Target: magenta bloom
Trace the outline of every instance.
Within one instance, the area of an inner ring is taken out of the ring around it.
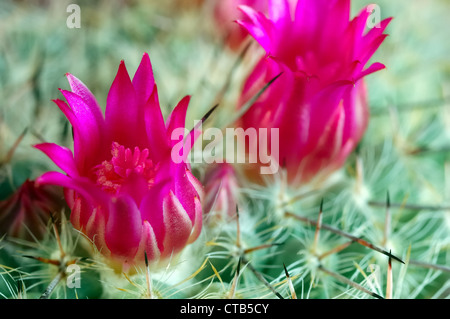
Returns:
[[[247,101],[272,79],[282,73],[242,118],[243,127],[279,128],[279,163],[286,168],[290,182],[296,185],[324,178],[343,165],[347,157],[354,149],[366,130],[369,114],[366,90],[363,77],[386,67],[379,63],[374,63],[366,68],[366,64],[387,36],[383,33],[391,19],[384,20],[366,33],[365,30],[372,11],[365,7],[354,20],[349,21],[350,0],[299,0],[295,6],[291,6],[288,0],[269,0],[269,17],[246,6],[241,6],[240,10],[246,15],[247,20],[238,21],[266,51],[266,56],[261,59],[247,79],[241,97],[241,104]]]
[[[83,83],[71,74],[66,74],[72,91],[60,90],[70,106],[60,100],[54,100],[73,126],[74,135],[74,154],[67,148],[50,143],[41,144],[35,146],[49,156],[67,175],[57,172],[48,172],[38,179],[39,184],[57,184],[66,188],[66,200],[71,208],[71,221],[74,227],[82,231],[111,262],[126,272],[129,266],[144,264],[144,251],[150,261],[162,260],[178,252],[198,237],[202,224],[202,211],[201,207],[202,187],[185,162],[175,163],[171,158],[171,150],[174,144],[180,142],[171,140],[171,132],[178,128],[184,128],[189,96],[182,99],[170,115],[165,124],[161,111],[149,56],[145,53],[132,81],[122,60],[108,95],[104,117],[95,98]]]
[[[234,21],[247,18],[239,11],[238,6],[245,5],[253,8],[258,11],[265,12],[267,11],[267,0],[215,0],[214,11],[214,17],[217,27],[223,35],[225,43],[231,50],[237,50],[248,36],[248,33],[237,25]]]

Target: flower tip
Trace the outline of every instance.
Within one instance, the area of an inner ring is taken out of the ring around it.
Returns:
[[[126,67],[125,62],[124,60],[121,60],[120,63],[117,73],[118,77],[122,79],[124,77],[128,77],[128,72]]]
[[[71,86],[72,88],[72,84],[76,79],[77,81],[76,77],[71,74],[72,73],[67,72],[66,74],[65,72],[65,75]]]
[[[235,23],[245,29],[246,29],[246,28],[243,21],[241,20],[234,20],[231,22]]]
[[[395,18],[391,16],[391,17],[386,18],[385,20],[387,25],[391,23],[389,22],[393,22],[391,21]]]
[[[42,143],[38,144],[32,144],[31,146],[36,149],[41,150],[41,145]]]
[[[39,188],[42,184],[41,176],[40,176],[36,178],[34,182],[34,186],[35,188]]]
[[[247,5],[243,4],[240,5],[239,6],[238,4],[237,9],[245,13],[246,9],[248,12],[248,10],[252,11],[253,9],[253,8]]]
[[[184,96],[180,102],[183,102],[189,104],[190,101],[192,97],[192,94],[187,94],[189,95]]]

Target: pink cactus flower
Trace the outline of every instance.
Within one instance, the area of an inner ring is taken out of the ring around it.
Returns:
[[[204,202],[205,206],[204,211],[208,216],[215,215],[212,217],[208,217],[216,221],[225,220],[236,216],[236,209],[238,202],[238,190],[239,186],[238,181],[234,167],[228,163],[219,163],[210,167],[206,174],[204,179],[205,191],[205,198]]]
[[[224,42],[230,49],[234,51],[238,50],[249,34],[234,22],[237,20],[245,19],[245,15],[237,9],[241,5],[246,5],[253,8],[258,11],[265,12],[267,11],[267,0],[215,0],[214,11],[214,18],[218,29],[224,37]]]
[[[35,145],[68,175],[57,172],[47,172],[36,181],[40,184],[56,184],[64,187],[66,200],[71,209],[71,222],[75,228],[82,231],[117,270],[127,271],[133,266],[143,265],[146,252],[149,262],[161,261],[180,251],[199,236],[202,225],[202,215],[201,200],[203,191],[200,183],[193,175],[185,161],[176,164],[171,157],[171,149],[178,141],[171,140],[171,133],[178,128],[184,128],[189,96],[182,99],[172,112],[165,124],[161,111],[149,56],[145,53],[132,81],[122,60],[107,97],[104,117],[94,96],[84,84],[73,75],[66,74],[72,91],[60,90],[70,106],[61,100],[53,100],[72,124],[74,135],[74,153],[67,148],[51,143]]]
[[[6,234],[8,236],[30,240],[42,238],[47,229],[47,224],[52,214],[55,218],[60,215],[64,207],[63,191],[61,187],[54,185],[45,185],[37,186],[34,181],[27,179],[10,197],[4,200],[0,201],[0,237]]]
[[[367,93],[363,78],[386,67],[380,63],[374,63],[366,68],[366,64],[387,36],[384,32],[392,18],[385,19],[366,32],[365,30],[372,13],[371,7],[364,8],[359,15],[350,21],[350,0],[298,0],[295,6],[287,0],[269,0],[269,10],[268,17],[248,6],[239,6],[247,18],[238,22],[265,50],[266,56],[261,59],[245,82],[241,98],[240,105],[244,104],[272,79],[281,74],[242,118],[241,124],[245,128],[252,127],[279,128],[279,163],[287,170],[289,182],[294,185],[323,180],[344,164],[347,157],[355,148],[365,132],[369,117]]]

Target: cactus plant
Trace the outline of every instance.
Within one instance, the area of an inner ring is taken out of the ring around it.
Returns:
[[[97,115],[111,111],[108,94],[119,64],[121,84],[142,97],[141,106],[148,100],[146,94],[125,77],[124,60],[130,73],[138,74],[144,52],[148,52],[152,62],[152,83],[157,83],[162,129],[169,131],[173,120],[187,132],[209,131],[224,136],[227,128],[235,128],[264,101],[277,102],[270,94],[281,96],[289,89],[281,69],[261,79],[253,90],[245,89],[247,79],[263,58],[278,62],[275,51],[260,47],[256,25],[269,28],[268,19],[279,17],[279,11],[257,13],[248,7],[243,8],[249,19],[242,22],[252,35],[232,49],[223,41],[226,37],[215,19],[216,1],[154,1],[80,2],[81,28],[69,28],[67,3],[60,1],[23,2],[8,0],[0,3],[0,194],[0,298],[181,299],[225,298],[310,299],[322,298],[355,299],[367,298],[426,299],[450,297],[450,245],[448,125],[449,44],[446,40],[448,2],[440,0],[431,3],[378,0],[376,6],[365,7],[366,1],[332,1],[348,14],[348,22],[364,10],[367,21],[395,17],[384,32],[390,35],[373,55],[374,61],[382,61],[386,69],[375,63],[376,72],[365,78],[368,122],[357,132],[354,143],[318,183],[309,183],[309,179],[292,182],[296,161],[295,145],[286,140],[283,146],[287,159],[280,158],[278,172],[253,178],[246,163],[206,163],[203,156],[213,139],[200,134],[180,166],[187,167],[192,177],[183,179],[168,168],[165,173],[177,186],[171,207],[183,208],[192,218],[180,180],[202,183],[205,196],[192,197],[192,201],[203,199],[201,233],[183,233],[179,227],[169,230],[175,249],[163,250],[164,236],[155,238],[165,262],[157,264],[149,245],[136,254],[136,243],[130,246],[120,229],[126,229],[129,210],[139,191],[127,192],[133,200],[113,199],[124,218],[103,240],[101,229],[109,226],[78,223],[72,206],[36,205],[32,211],[48,209],[37,236],[28,224],[14,234],[5,230],[12,220],[20,220],[23,209],[10,209],[23,197],[24,187],[31,181],[43,181],[61,168],[72,177],[66,155],[85,146],[77,141],[82,125],[74,130],[51,100],[59,99],[58,87],[71,108],[58,101],[67,114],[84,111],[79,106],[95,95]],[[135,145],[153,161],[157,155],[151,144],[123,131],[112,139],[108,134],[106,148],[86,136],[90,154],[101,158],[92,162],[76,159],[76,170],[92,180],[107,173],[107,166],[122,153],[136,154]],[[137,117],[129,132],[144,132],[153,117]],[[97,186],[85,193],[98,199],[112,189]],[[324,0],[323,5],[312,11],[317,23],[324,22]],[[311,1],[267,1],[271,5],[283,3],[291,8]],[[115,124],[123,128],[129,113],[115,117]],[[253,119],[252,126],[266,127],[263,118]],[[313,163],[312,176],[322,170],[320,163]],[[226,152],[227,146],[225,142],[213,149]],[[383,34],[385,23],[371,34]],[[50,155],[58,167],[33,145]],[[124,265],[124,255],[136,261]],[[157,210],[159,203],[151,201],[148,206]],[[189,106],[181,99],[190,94]],[[291,125],[288,111],[284,122]],[[327,133],[340,125],[329,125]],[[117,267],[110,266],[112,254]],[[375,28],[381,24],[375,23],[365,29]],[[128,103],[124,98],[118,107]]]

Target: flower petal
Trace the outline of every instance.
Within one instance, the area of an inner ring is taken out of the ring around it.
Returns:
[[[164,225],[163,206],[163,202],[164,198],[169,194],[170,185],[169,181],[165,180],[153,185],[151,189],[147,192],[146,196],[142,200],[140,206],[141,217],[143,221],[148,221],[153,229],[158,248],[161,252],[164,248],[163,244],[164,238],[166,234],[166,230]]]
[[[354,80],[354,82],[356,82],[360,80],[362,78],[368,75],[376,72],[386,68],[384,64],[376,62],[375,62],[366,69],[361,72]]]
[[[345,117],[346,123],[344,126],[343,142],[345,143],[352,138],[355,141],[359,141],[362,137],[367,128],[369,116],[369,108],[367,98],[367,90],[363,79],[356,83],[354,88],[348,92],[344,99]]]
[[[142,231],[142,222],[139,210],[134,201],[131,197],[121,195],[111,201],[108,218],[105,231],[105,241],[107,246],[113,255],[127,257],[133,256],[137,250],[141,239]]]
[[[156,85],[155,86],[151,96],[147,102],[145,109],[145,121],[147,133],[148,141],[148,146],[151,154],[151,158],[157,162],[161,161],[162,159],[166,157],[167,153],[170,153],[169,142],[166,134],[166,130],[163,117],[161,112],[158,95],[158,91]]]
[[[139,245],[138,251],[136,253],[135,260],[138,264],[145,260],[145,254],[147,254],[147,259],[151,262],[157,261],[159,258],[161,253],[158,247],[156,237],[152,227],[148,221],[144,219],[143,223],[141,241]]]
[[[154,88],[155,83],[150,59],[147,53],[144,53],[140,64],[133,78],[132,83],[134,87],[136,94],[137,98],[143,106],[147,101],[151,95]]]
[[[314,149],[327,124],[337,111],[341,101],[345,94],[345,92],[353,87],[353,83],[349,81],[338,81],[328,86],[316,95],[309,105],[310,118],[315,120],[310,123],[307,146],[301,152],[309,152]]]
[[[90,106],[84,101],[82,97],[72,92],[66,90],[60,89],[60,91],[66,99],[69,105],[73,111],[76,117],[81,121],[82,121],[84,126],[88,126],[92,131],[91,134],[95,134],[96,138],[99,134],[99,128],[103,123],[102,119],[99,120],[92,111]]]
[[[103,150],[100,148],[99,137],[99,131],[93,122],[87,121],[85,126],[81,115],[81,119],[77,117],[74,110],[69,107],[63,100],[55,99],[54,101],[67,118],[73,127],[74,143],[74,157],[79,174],[88,173],[89,168],[93,165],[98,156],[92,156],[95,154],[102,154]],[[67,91],[69,98],[73,93]]]
[[[176,196],[184,208],[192,223],[195,219],[195,198],[200,198],[200,196],[203,196],[203,189],[200,194],[191,182],[191,180],[196,180],[191,173],[183,163],[179,164],[175,164],[176,166],[171,169],[175,176],[174,183],[174,192]]]
[[[163,206],[164,225],[166,230],[166,234],[164,240],[164,250],[162,253],[162,257],[166,257],[181,250],[186,245],[191,233],[193,225],[185,210],[172,191],[170,191],[168,196],[164,199]]]
[[[142,200],[146,194],[148,190],[148,180],[142,175],[132,172],[126,179],[124,183],[122,184],[121,189],[121,193],[125,193],[132,197],[138,206],[139,206]]]
[[[87,236],[92,239],[92,242],[98,250],[102,252],[102,254],[108,254],[111,252],[107,251],[108,247],[105,241],[106,223],[106,213],[102,207],[97,207],[92,210],[88,216],[87,222],[84,222],[80,229],[84,228],[84,231]]]
[[[240,25],[246,29],[252,36],[265,50],[268,55],[272,55],[274,53],[271,52],[272,46],[271,36],[273,32],[274,27],[271,21],[266,18],[262,13],[256,11],[250,7],[243,5],[238,7],[242,12],[250,21],[242,20],[235,21]]]
[[[268,9],[269,7],[269,17],[271,21],[275,22],[276,25],[281,25],[283,28],[285,24],[286,23],[291,21],[290,8],[288,0],[269,0]]]
[[[193,228],[187,242],[189,244],[193,242],[197,239],[201,232],[202,226],[202,206],[201,202],[199,198],[195,198],[195,217],[193,223]]]
[[[138,105],[135,91],[124,62],[121,61],[117,74],[112,84],[107,97],[107,103],[105,111],[105,119],[108,133],[111,140],[116,142],[129,148],[138,145],[136,140],[135,129],[139,120],[138,113]]]
[[[104,193],[92,182],[88,179],[83,177],[72,178],[65,175],[59,172],[50,171],[43,174],[39,177],[36,180],[37,185],[44,185],[48,184],[59,185],[65,188],[71,189],[75,191],[84,198],[94,207],[98,205],[104,204],[109,202],[109,197]]]
[[[89,108],[92,115],[96,120],[97,124],[101,127],[103,126],[104,122],[102,111],[95,97],[87,87],[77,78],[73,75],[67,72],[66,76],[69,82],[72,92],[81,97]]]
[[[187,110],[189,104],[190,98],[190,96],[186,96],[181,100],[173,110],[169,116],[167,120],[166,126],[167,128],[167,135],[170,140],[171,135],[173,131],[174,130],[178,128],[185,128],[185,122]]]
[[[60,168],[70,176],[75,177],[79,175],[76,166],[73,156],[72,151],[65,147],[52,143],[41,143],[43,144],[34,145],[34,147],[38,149],[44,153]]]

